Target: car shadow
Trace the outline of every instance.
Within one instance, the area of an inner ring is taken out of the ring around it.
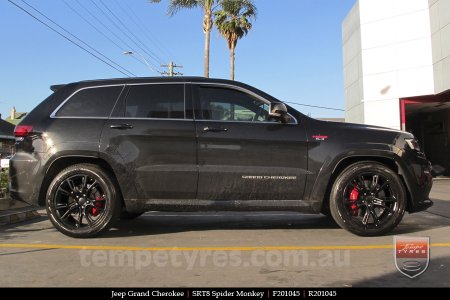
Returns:
[[[331,218],[320,214],[304,214],[293,212],[169,212],[158,212],[148,212],[133,220],[122,220],[116,223],[113,228],[100,234],[97,238],[112,238],[134,236],[141,236],[165,234],[195,231],[233,230],[267,230],[274,229],[289,230],[306,229],[331,230],[340,228]],[[450,201],[438,200],[433,200],[436,205],[427,211],[411,214],[406,213],[400,225],[386,236],[415,233],[445,227],[450,227],[450,218],[447,213],[450,209]],[[0,227],[0,240],[7,240],[9,236],[17,237],[17,234],[25,234],[32,231],[56,231],[45,215],[38,218],[24,222]],[[32,228],[26,225],[42,223]]]
[[[32,219],[16,223],[9,224],[0,226],[0,241],[5,240],[21,238],[29,236],[28,234],[34,232],[40,232],[48,230],[55,229],[54,228],[48,219],[44,214],[39,216]],[[40,226],[36,226],[30,229],[28,225],[37,224],[38,222]]]
[[[272,212],[262,213],[251,213],[233,212],[215,213],[209,212],[197,213],[149,212],[133,220],[123,221],[118,222],[112,229],[104,233],[99,237],[106,238],[112,238],[130,236],[135,236],[154,235],[192,231],[231,230],[259,230],[282,229],[286,230],[317,229],[322,230],[341,229],[330,217],[322,215],[316,215],[293,213]],[[445,227],[450,227],[450,219],[425,212],[405,216],[404,221],[396,228],[387,234],[387,236],[420,232]]]
[[[111,237],[130,236],[153,235],[191,231],[230,230],[252,230],[275,229],[338,229],[339,227],[334,221],[323,215],[315,215],[284,212],[195,212],[191,213],[185,212],[149,212],[133,220],[119,221],[113,229],[102,234],[101,237],[107,238]]]

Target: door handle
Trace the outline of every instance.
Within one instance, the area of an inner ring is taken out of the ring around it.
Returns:
[[[213,127],[205,127],[204,126],[203,131],[208,132],[225,132],[229,130],[227,128]]]
[[[121,130],[132,129],[133,127],[132,125],[128,124],[118,124],[114,125],[110,125],[110,128],[113,129],[117,129]]]

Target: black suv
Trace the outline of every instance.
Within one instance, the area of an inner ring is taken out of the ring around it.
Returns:
[[[412,212],[423,210],[433,205],[428,196],[432,185],[431,168],[413,135],[405,132],[370,126],[320,121],[308,117],[261,91],[239,82],[191,77],[178,78],[141,78],[86,81],[51,87],[54,93],[35,108],[15,129],[16,153],[10,161],[11,197],[34,204],[45,205],[51,221],[60,232],[73,237],[90,237],[109,227],[119,218],[132,218],[150,210],[190,211],[209,210],[282,210],[331,215],[340,226],[358,235],[380,235],[392,230],[401,220],[405,211]]]

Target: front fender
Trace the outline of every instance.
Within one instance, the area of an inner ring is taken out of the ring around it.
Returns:
[[[383,144],[373,144],[367,147],[367,144],[353,144],[350,148],[344,149],[345,145],[341,147],[340,151],[335,151],[336,155],[332,156],[329,154],[332,152],[322,152],[327,155],[323,157],[322,163],[318,160],[313,161],[314,155],[310,155],[310,160],[309,164],[310,168],[306,186],[310,188],[305,191],[305,200],[316,204],[313,204],[313,209],[316,213],[321,211],[323,201],[325,201],[331,189],[333,183],[339,172],[343,170],[347,166],[355,162],[365,160],[373,160],[394,165],[399,159],[398,155],[393,152],[391,145]],[[319,153],[314,154],[319,155]]]

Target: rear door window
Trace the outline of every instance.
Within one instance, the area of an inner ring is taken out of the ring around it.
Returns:
[[[107,87],[100,87],[88,88],[80,90],[71,96],[55,114],[56,117],[81,117],[96,118],[109,117],[110,114],[124,86],[109,86]]]
[[[147,85],[140,85],[130,86],[125,105],[125,117],[130,118],[152,118],[185,119],[185,109],[184,84],[149,84]]]

